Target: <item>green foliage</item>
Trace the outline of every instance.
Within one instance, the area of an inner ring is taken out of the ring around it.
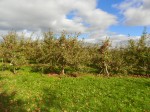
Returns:
[[[82,64],[85,58],[83,45],[81,44],[83,43],[77,40],[78,34],[71,35],[66,33],[67,32],[62,32],[59,38],[57,39],[55,35],[51,32],[47,32],[43,34],[44,38],[42,42],[41,43],[41,49],[37,51],[40,52],[41,52],[41,56],[37,56],[37,62],[41,64],[47,64],[51,67],[50,68],[58,67],[63,71],[60,73],[64,74],[64,71],[67,66],[73,67],[78,67],[78,65]]]
[[[110,63],[110,58],[111,60],[109,48],[110,46],[110,40],[108,39],[106,39],[102,44],[98,50],[97,48],[97,53],[95,59],[94,60],[96,64],[96,65],[100,70],[100,74],[107,74],[105,75],[109,76],[109,72],[108,71]]]
[[[85,74],[91,71],[87,69],[94,69],[93,73],[106,74],[107,76],[111,75],[124,74],[149,75],[150,73],[150,47],[148,44],[150,35],[146,34],[146,29],[143,34],[139,40],[129,40],[127,45],[125,47],[115,48],[111,48],[111,44],[109,39],[104,40],[100,45],[100,43],[96,44],[88,44],[83,41],[78,40],[79,34],[69,34],[64,31],[60,34],[55,34],[52,32],[43,32],[43,38],[36,38],[32,39],[32,35],[26,38],[24,34],[18,34],[15,32],[10,32],[7,34],[2,36],[3,38],[2,42],[0,42],[0,59],[3,66],[1,70],[8,68],[12,70],[15,74],[17,68],[18,69],[25,65],[32,66],[33,70],[38,72],[45,73],[56,72],[62,74],[73,72],[79,72],[83,71]],[[74,71],[70,71],[66,68],[70,68]],[[12,65],[8,67],[4,65]]]
[[[16,73],[16,68],[17,68],[27,63],[26,57],[24,56],[24,52],[22,52],[22,45],[23,45],[22,43],[20,47],[20,43],[23,42],[19,40],[19,37],[17,33],[15,32],[12,32],[8,33],[9,34],[3,36],[3,40],[1,44],[1,50],[2,48],[1,54],[3,61],[3,63],[11,63],[9,64],[13,66],[13,72]]]
[[[125,54],[124,58],[127,64],[127,66],[129,66],[128,72],[132,74],[149,74],[150,68],[149,70],[150,58],[150,49],[147,45],[146,47],[146,40],[148,39],[147,35],[142,35],[140,39],[137,42],[133,40],[130,40],[128,45],[127,48],[126,50],[125,48]]]
[[[75,34],[73,38],[72,35],[69,35],[67,39],[65,32],[62,32],[62,33],[58,41],[58,49],[60,50],[57,50],[58,57],[56,58],[58,58],[57,63],[58,61],[58,67],[59,65],[62,69],[62,74],[64,74],[63,71],[64,73],[63,69],[67,66],[74,67],[78,67],[78,65],[80,65],[84,62],[85,56],[84,49],[82,45],[82,42],[81,42],[77,40],[78,34],[77,35]]]
[[[123,48],[114,48],[116,49],[111,49],[110,53],[111,57],[110,66],[110,70],[111,74],[113,74],[120,75],[118,74],[127,75],[128,73],[128,69],[129,65],[128,67],[127,64],[125,60],[124,61],[125,51],[124,53],[125,49]]]

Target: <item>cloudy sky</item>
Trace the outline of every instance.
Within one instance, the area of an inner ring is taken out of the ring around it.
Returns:
[[[29,34],[32,32],[40,33],[40,32],[49,30],[56,32],[60,32],[65,29],[68,32],[82,32],[81,38],[85,38],[89,42],[94,42],[98,40],[105,39],[106,36],[110,37],[112,41],[116,42],[120,41],[124,41],[130,38],[138,39],[142,33],[144,26],[147,26],[147,32],[150,33],[150,0],[0,0],[0,34],[5,33],[11,30],[14,30],[18,32],[25,32]]]

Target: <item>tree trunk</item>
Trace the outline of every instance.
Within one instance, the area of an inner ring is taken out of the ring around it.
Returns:
[[[109,74],[107,66],[105,62],[104,61],[105,70],[108,77],[109,77]]]
[[[16,74],[16,69],[17,68],[13,67],[13,73]]]
[[[103,68],[99,73],[98,75],[99,75],[100,77],[101,73],[103,73]]]
[[[4,71],[4,61],[2,57],[2,71]]]
[[[65,73],[64,68],[63,66],[61,73],[63,76]]]

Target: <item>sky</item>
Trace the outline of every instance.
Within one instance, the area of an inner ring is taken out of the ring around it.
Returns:
[[[84,38],[86,42],[90,42],[94,43],[104,39],[109,36],[113,43],[123,42],[129,39],[138,39],[143,31],[144,27],[147,27],[147,32],[150,33],[150,0],[0,0],[0,34],[5,34],[9,31],[14,30],[19,33],[24,32],[29,36],[33,31],[36,34],[40,34],[41,32],[50,30],[56,33],[58,33],[64,30],[69,33],[80,32],[81,34],[80,38]]]

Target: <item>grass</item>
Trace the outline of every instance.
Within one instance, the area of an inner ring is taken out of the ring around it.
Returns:
[[[135,112],[150,112],[150,79],[142,78],[130,78],[126,77],[122,78],[115,77],[107,78],[101,77],[87,76],[75,78],[64,77],[60,78],[44,76],[37,73],[27,73],[20,72],[20,75],[12,75],[10,72],[6,71],[4,72],[0,72],[0,112],[78,112]]]

